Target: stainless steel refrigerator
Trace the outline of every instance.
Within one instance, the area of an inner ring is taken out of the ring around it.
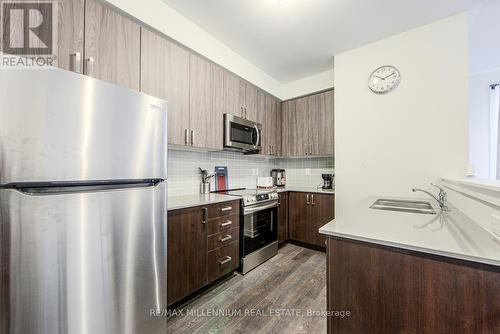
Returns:
[[[165,101],[88,77],[57,69],[45,70],[0,70],[0,333],[31,334],[166,333],[166,318],[155,316],[155,311],[166,307],[167,173],[167,114]]]

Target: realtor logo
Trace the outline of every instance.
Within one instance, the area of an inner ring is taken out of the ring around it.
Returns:
[[[57,1],[23,1],[1,0],[1,15],[2,29],[1,33],[2,43],[2,67],[15,66],[39,66],[54,65],[55,57],[55,52],[57,49],[57,20],[58,16],[57,7]]]

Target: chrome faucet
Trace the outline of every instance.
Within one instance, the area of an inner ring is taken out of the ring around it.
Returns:
[[[414,192],[422,192],[427,194],[433,198],[437,201],[440,207],[441,211],[449,211],[449,209],[447,205],[447,194],[445,190],[441,187],[436,185],[432,182],[431,185],[439,189],[439,192],[438,197],[427,191],[422,189],[414,188],[411,190]]]

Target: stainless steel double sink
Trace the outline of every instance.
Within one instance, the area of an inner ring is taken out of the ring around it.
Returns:
[[[403,212],[423,214],[437,214],[433,208],[429,202],[423,201],[404,200],[384,199],[378,199],[369,207],[372,209],[382,210]]]

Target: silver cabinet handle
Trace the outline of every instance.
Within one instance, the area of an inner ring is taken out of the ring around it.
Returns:
[[[223,227],[231,226],[232,225],[232,221],[228,220],[227,222],[221,224],[220,226]]]
[[[90,75],[92,72],[94,62],[94,58],[92,57],[87,57],[85,60],[85,66],[84,73],[88,75]]]
[[[194,144],[194,130],[191,130],[190,141],[191,139],[191,146],[195,145]]]
[[[230,235],[226,235],[225,237],[220,239],[219,241],[222,243],[223,243],[232,239],[232,236]]]
[[[314,199],[314,194],[311,194],[311,203],[314,207],[315,204]]]
[[[185,145],[188,145],[189,144],[188,133],[189,132],[187,128],[185,130]]]
[[[76,52],[70,55],[70,65],[71,71],[78,73],[81,73],[81,53],[77,52]]]
[[[232,258],[230,256],[226,256],[226,258],[224,260],[220,261],[219,262],[220,265],[223,265],[232,261]]]
[[[208,217],[208,209],[209,208],[205,207],[203,209],[203,218],[202,223],[205,224],[207,223]]]
[[[230,206],[226,207],[225,207],[221,209],[222,214],[223,213],[228,211],[232,211],[230,210],[234,209]]]
[[[311,203],[310,202],[310,198],[309,194],[306,194],[306,205],[310,205]]]

